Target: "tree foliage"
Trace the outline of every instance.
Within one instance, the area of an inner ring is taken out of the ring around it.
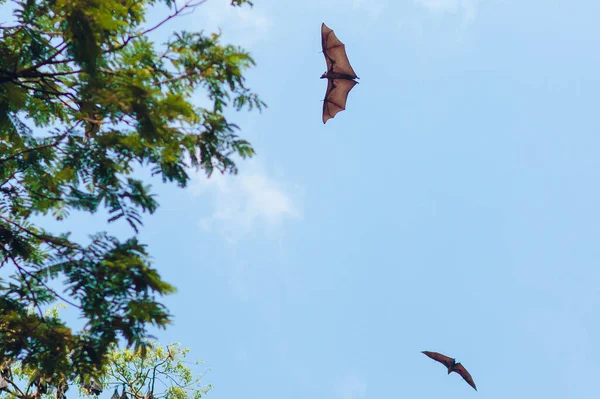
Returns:
[[[191,349],[182,347],[177,343],[164,347],[153,341],[146,352],[134,351],[127,349],[111,350],[107,357],[107,362],[101,376],[96,379],[83,378],[65,379],[55,386],[51,386],[36,369],[24,366],[20,361],[13,362],[5,370],[2,378],[6,386],[2,390],[10,397],[18,399],[65,399],[74,395],[81,397],[100,397],[107,398],[112,394],[112,399],[200,399],[213,387],[209,384],[205,386],[202,381],[203,374],[196,375],[189,365],[197,365],[202,362],[192,362],[185,360]],[[74,385],[78,391],[70,390]]]
[[[123,386],[128,397],[136,399],[199,399],[207,393],[213,386],[202,384],[202,375],[194,375],[193,371],[188,365],[192,364],[199,365],[201,361],[191,362],[184,360],[190,352],[190,348],[183,348],[177,343],[162,347],[156,343],[152,343],[152,349],[144,354],[140,351],[134,351],[127,349],[111,352],[109,360],[109,366],[104,377],[100,381],[102,386],[107,388],[114,387],[116,393],[119,385]]]
[[[144,26],[146,9],[160,2],[153,0],[18,0],[15,14],[15,25],[0,24],[0,270],[5,277],[0,277],[0,362],[18,361],[26,368],[35,369],[57,387],[66,378],[98,375],[109,360],[109,348],[123,338],[129,346],[142,350],[148,338],[147,329],[150,325],[165,327],[169,322],[169,312],[157,299],[175,289],[162,280],[150,262],[146,246],[134,236],[123,241],[104,232],[90,232],[91,242],[85,245],[70,238],[70,233],[54,234],[32,220],[37,214],[64,220],[74,210],[93,213],[102,208],[109,210],[109,221],[126,220],[136,233],[142,224],[142,213],[155,211],[158,204],[148,185],[134,177],[134,167],[142,165],[166,181],[185,188],[190,167],[205,170],[209,178],[215,169],[224,173],[237,173],[232,156],[252,157],[252,145],[237,135],[238,127],[225,117],[226,108],[262,110],[264,103],[246,86],[243,72],[255,63],[250,55],[239,47],[221,44],[219,35],[178,31],[160,47],[149,41],[148,34],[172,18],[191,11],[206,0],[181,4],[174,0],[161,0],[170,12],[157,26]],[[73,331],[58,316],[44,315],[43,309],[60,300],[78,309],[86,325],[81,331]],[[210,108],[195,107],[189,97],[199,88],[213,102]],[[242,6],[247,0],[232,0],[232,6]],[[45,133],[33,133],[32,126]],[[55,288],[61,283],[64,293]]]

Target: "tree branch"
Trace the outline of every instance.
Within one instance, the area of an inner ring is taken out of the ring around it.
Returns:
[[[56,146],[57,145],[67,136],[67,133],[65,133],[60,136],[57,139],[54,143],[52,143],[36,147],[30,148],[27,149],[0,160],[0,165],[1,165],[24,154],[34,151],[36,151],[47,148]]]
[[[68,46],[66,42],[62,41],[64,42],[57,46],[58,47],[54,54],[53,53],[50,57],[43,61],[38,64],[34,65],[30,67],[17,72],[17,74],[19,74],[26,73],[30,71],[34,71],[46,65],[51,63],[51,61],[64,51]],[[63,45],[64,44],[65,45],[61,48],[59,47]]]
[[[11,260],[17,269],[18,272],[27,286],[31,295],[31,299],[34,305],[38,310],[41,320],[44,321],[43,313],[36,298],[32,287],[29,281],[22,273],[26,272],[18,263],[10,251],[6,247],[1,241],[0,246],[5,253]]]
[[[126,46],[131,40],[138,38],[147,34],[153,31],[161,26],[168,21],[175,17],[179,15],[186,9],[193,9],[206,2],[208,0],[201,0],[194,3],[190,0],[188,0],[182,7],[178,9],[175,6],[175,12],[164,19],[160,22],[154,26],[143,31],[137,34],[128,36],[122,44],[104,51],[104,54],[114,52],[120,50]]]

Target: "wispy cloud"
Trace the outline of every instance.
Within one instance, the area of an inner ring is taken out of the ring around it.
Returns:
[[[416,0],[416,2],[433,12],[440,13],[451,13],[453,14],[460,13],[464,14],[465,20],[472,20],[476,15],[478,3],[478,0]]]
[[[380,15],[386,5],[384,0],[353,0],[352,2],[353,8],[365,13],[369,15],[373,19],[377,19]]]
[[[220,28],[223,29],[224,36],[228,39],[235,39],[235,42],[244,45],[248,45],[265,38],[269,30],[270,22],[257,3],[252,7],[245,5],[241,7],[235,7],[231,6],[231,0],[210,0],[197,9],[195,14],[196,18],[196,22],[201,24],[202,28],[208,31],[216,31]]]
[[[367,384],[365,378],[355,372],[348,372],[343,378],[339,379],[336,385],[336,390],[339,398],[344,399],[361,399],[365,397],[367,390]]]
[[[216,173],[208,180],[203,174],[196,174],[190,188],[193,195],[208,195],[211,199],[211,214],[199,222],[200,226],[207,231],[218,230],[229,242],[234,242],[257,230],[264,228],[272,232],[282,226],[286,221],[301,219],[302,215],[298,203],[301,199],[297,197],[302,193],[299,187],[284,180],[269,176],[264,167],[256,161],[250,161],[243,164],[240,172],[237,176],[223,175]]]

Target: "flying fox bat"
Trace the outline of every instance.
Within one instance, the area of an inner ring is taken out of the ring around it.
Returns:
[[[358,82],[353,79],[359,79],[350,64],[345,50],[345,46],[336,36],[333,30],[329,28],[323,23],[321,28],[322,40],[322,48],[325,58],[327,66],[327,71],[320,77],[328,80],[327,90],[324,99],[322,120],[324,124],[330,119],[335,117],[337,113],[345,109],[347,98],[349,93]]]
[[[422,351],[422,353],[436,361],[441,363],[446,366],[448,370],[448,374],[455,372],[461,376],[467,383],[477,391],[476,386],[471,376],[461,363],[456,363],[454,359],[439,353],[435,352],[426,351]]]
[[[57,385],[56,394],[56,399],[66,399],[65,393],[69,388],[66,382],[64,381],[63,381]]]
[[[87,394],[92,394],[98,396],[103,391],[103,387],[96,381],[92,381],[83,385],[83,388],[89,393]]]

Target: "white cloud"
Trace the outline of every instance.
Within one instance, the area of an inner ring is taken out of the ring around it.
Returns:
[[[267,37],[270,26],[270,21],[263,10],[264,5],[260,2],[255,2],[253,8],[246,4],[241,7],[231,6],[231,0],[207,0],[189,12],[185,12],[162,27],[150,33],[151,39],[163,44],[172,32],[184,30],[192,32],[204,31],[206,34],[221,31],[223,36],[221,42],[225,44],[230,43],[238,44],[244,47],[250,46],[256,42]],[[149,8],[146,27],[155,26],[166,17],[167,13],[172,14],[174,10],[163,6]]]
[[[259,2],[255,2],[254,6],[245,5],[241,7],[235,7],[231,6],[231,0],[209,0],[198,8],[195,13],[195,22],[207,31],[214,32],[221,28],[226,39],[235,39],[235,42],[244,45],[251,44],[266,37],[270,24],[269,19],[261,11]]]
[[[442,13],[464,13],[465,20],[470,20],[474,18],[477,10],[478,0],[415,0],[421,5],[433,12]]]
[[[338,396],[342,399],[360,399],[365,397],[367,390],[367,384],[364,378],[355,372],[348,373],[336,383],[336,389]]]
[[[230,242],[234,242],[262,227],[266,227],[271,233],[281,227],[286,221],[301,219],[302,215],[297,204],[300,192],[299,187],[284,181],[268,176],[264,168],[255,161],[243,161],[239,175],[223,175],[217,172],[208,179],[201,173],[197,173],[194,177],[190,188],[193,195],[208,195],[211,199],[212,214],[198,222],[202,228],[208,231],[216,229]],[[292,199],[292,193],[296,194],[296,199]]]
[[[386,5],[383,0],[353,0],[353,8],[361,11],[368,14],[372,19],[377,19],[380,15]]]

